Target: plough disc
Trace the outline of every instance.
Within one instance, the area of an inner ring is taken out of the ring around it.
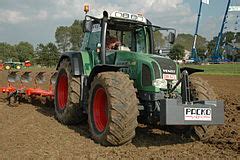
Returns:
[[[20,80],[18,73],[17,75],[18,71],[13,71],[11,72],[10,72],[7,79],[9,83],[13,83],[19,81],[19,78]]]
[[[35,77],[35,83],[38,84],[42,84],[46,81],[45,76],[44,77],[45,72],[39,72]]]
[[[20,81],[23,83],[30,83],[32,81],[31,74],[30,76],[31,72],[24,72],[21,76]]]
[[[55,73],[52,73],[52,75],[50,79],[50,83],[53,85],[55,85],[57,76],[57,72],[53,72]]]

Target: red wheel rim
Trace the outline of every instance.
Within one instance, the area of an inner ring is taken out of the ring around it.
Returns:
[[[95,93],[96,93],[94,97],[93,106],[93,113],[94,121],[96,129],[100,132],[103,132],[105,129],[108,121],[107,100],[107,96],[105,90],[102,88],[98,88]]]
[[[68,97],[68,78],[66,74],[64,74],[60,75],[60,76],[57,89],[57,93],[58,107],[63,110],[66,106]]]

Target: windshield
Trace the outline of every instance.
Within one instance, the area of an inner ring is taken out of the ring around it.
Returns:
[[[154,52],[161,55],[165,56],[169,53],[171,48],[171,44],[169,42],[169,33],[172,32],[176,32],[172,29],[161,29],[163,28],[153,26],[152,28],[153,32],[154,46]]]
[[[123,50],[136,52],[145,53],[151,53],[151,47],[153,47],[153,52],[157,53],[161,52],[162,53],[170,50],[171,45],[169,43],[168,38],[169,32],[175,31],[172,29],[163,28],[156,26],[140,24],[133,24],[124,22],[120,23],[120,22],[115,23],[117,22],[112,23],[110,22],[107,29],[106,38],[106,46],[107,50]]]
[[[103,41],[106,41],[105,47],[107,51],[112,50],[120,50],[131,51],[141,53],[149,53],[154,54],[152,53],[163,54],[169,52],[171,46],[169,42],[169,33],[171,32],[176,33],[175,29],[158,27],[158,26],[149,25],[142,23],[123,20],[116,19],[112,18],[107,23],[107,28],[106,35],[106,39]],[[101,39],[102,35],[102,28],[100,19],[91,19],[87,21],[92,23],[91,30],[86,31],[82,44],[82,50],[87,49],[88,51],[92,51],[96,50],[97,44],[101,44],[103,40]]]
[[[149,42],[150,44],[150,35],[148,29],[143,26],[139,27],[130,30],[129,29],[125,30],[122,29],[120,30],[109,27],[107,31],[106,38],[106,46],[107,50],[121,50],[137,52],[145,53],[149,53],[150,51]]]

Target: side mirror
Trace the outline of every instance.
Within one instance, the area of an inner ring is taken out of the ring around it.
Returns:
[[[175,34],[172,32],[170,32],[168,36],[168,40],[170,44],[173,44],[175,41]]]
[[[83,22],[83,31],[86,32],[91,32],[92,30],[92,21],[90,20],[86,20],[86,18]]]

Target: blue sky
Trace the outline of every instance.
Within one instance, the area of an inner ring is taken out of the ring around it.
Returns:
[[[116,10],[120,11],[124,11],[132,13],[142,13],[147,18],[155,24],[166,27],[173,27],[177,29],[178,33],[189,33],[193,34],[195,29],[199,4],[199,0],[123,0],[119,1],[109,0],[90,0],[86,1],[78,0],[0,0],[0,42],[7,42],[13,44],[15,44],[21,41],[27,41],[35,45],[39,43],[55,42],[54,34],[57,26],[64,25],[70,25],[76,19],[83,19],[84,15],[83,8],[84,3],[90,4],[90,14],[96,15],[100,13],[104,10],[110,11],[111,12]],[[210,0],[210,5],[204,5],[202,11],[201,24],[199,28],[199,33],[209,39],[217,35],[220,29],[220,25],[226,8],[227,0]],[[240,0],[232,0],[233,5],[240,5]],[[236,16],[228,16],[233,22]]]

